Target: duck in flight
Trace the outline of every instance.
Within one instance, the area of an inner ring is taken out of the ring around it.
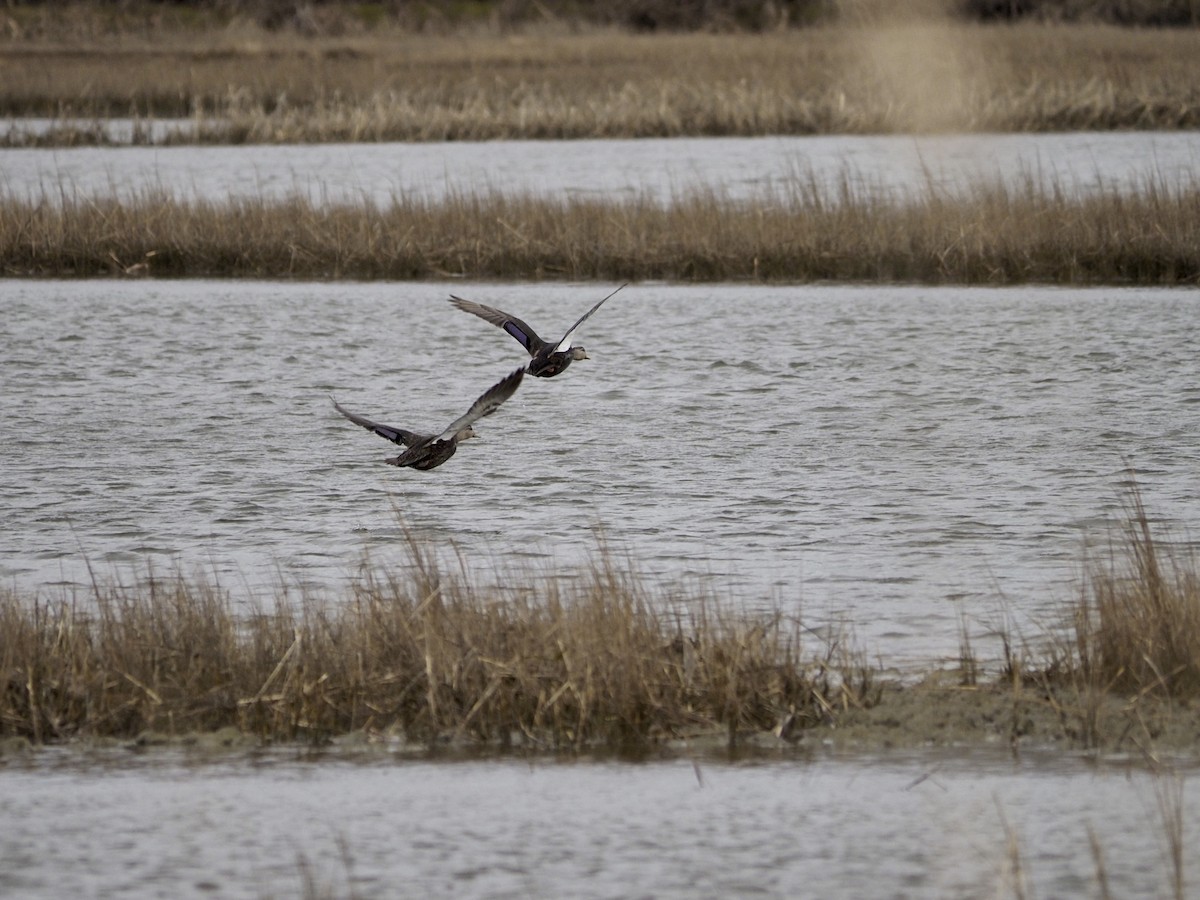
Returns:
[[[447,461],[456,451],[459,442],[476,436],[472,426],[475,421],[496,411],[518,389],[526,369],[518,368],[486,391],[471,405],[470,409],[438,434],[423,434],[392,426],[383,425],[348,411],[331,397],[335,409],[344,417],[386,439],[407,448],[398,456],[385,460],[389,464],[401,467],[412,467],[419,470],[433,469]]]
[[[502,329],[518,340],[526,349],[532,358],[528,366],[529,374],[539,377],[553,377],[566,369],[572,361],[589,358],[583,346],[573,344],[573,336],[582,323],[598,310],[601,305],[627,285],[623,284],[614,291],[591,307],[566,333],[562,339],[552,344],[542,340],[526,322],[498,309],[452,295],[450,302],[461,310],[473,314]]]

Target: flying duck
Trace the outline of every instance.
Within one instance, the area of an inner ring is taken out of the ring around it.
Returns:
[[[526,322],[498,309],[451,295],[450,302],[463,311],[471,313],[504,330],[518,340],[526,349],[532,358],[527,371],[536,377],[553,377],[566,369],[573,360],[589,359],[584,347],[572,345],[573,335],[582,323],[586,320],[608,299],[623,288],[623,284],[588,310],[566,333],[560,341],[551,345],[540,338]]]
[[[398,456],[385,460],[389,464],[401,467],[411,467],[421,470],[429,470],[441,465],[455,453],[459,442],[476,436],[471,426],[475,421],[496,411],[517,389],[524,375],[524,368],[518,368],[486,391],[473,403],[468,411],[453,422],[439,434],[423,434],[396,427],[380,424],[346,410],[331,397],[335,409],[344,417],[386,439],[408,448]]]

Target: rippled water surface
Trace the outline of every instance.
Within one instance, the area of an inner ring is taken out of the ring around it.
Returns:
[[[1176,782],[1069,758],[1014,760],[998,754],[777,761],[767,764],[535,762],[439,763],[325,759],[307,762],[276,753],[223,763],[166,755],[58,764],[51,753],[0,768],[0,894],[21,898],[100,897],[271,897],[304,896],[541,898],[908,897],[916,898],[1093,897],[1147,898],[1173,896],[1161,802],[1179,801]],[[1194,835],[1200,818],[1193,791],[1182,793],[1183,836]],[[1195,861],[1185,851],[1187,884],[1195,883]],[[1097,868],[1104,870],[1109,894],[1101,893]]]
[[[511,310],[554,337],[612,286],[84,281],[0,283],[0,408],[5,436],[0,474],[0,580],[29,595],[86,597],[90,580],[201,572],[241,597],[298,590],[338,599],[362,569],[404,565],[404,528],[463,559],[481,581],[580,571],[603,544],[665,590],[682,583],[750,607],[781,607],[815,628],[846,625],[874,659],[917,668],[957,654],[962,617],[977,632],[1003,621],[1035,636],[1077,592],[1086,545],[1106,543],[1122,519],[1130,464],[1157,525],[1185,543],[1200,509],[1200,291],[629,285],[583,327],[590,358],[554,380],[531,379],[444,467],[425,474],[381,464],[396,448],[336,416],[327,399],[400,427],[440,429],[524,358],[514,340],[445,303],[449,290]],[[185,897],[349,896],[544,897],[1099,897],[1098,859],[1113,897],[1168,897],[1172,891],[1161,805],[1171,782],[1065,755],[978,753],[789,758],[757,763],[439,762],[280,750],[216,759],[172,751],[49,751],[0,756],[0,897]],[[747,197],[796,178],[899,191],[1032,176],[1076,189],[1194,183],[1196,136],[1119,134],[283,147],[97,149],[0,152],[0,190],[50,197],[159,190],[211,198],[301,195],[338,202],[495,189],[663,198],[702,185]],[[1200,813],[1191,787],[1182,798],[1185,839],[1193,841]],[[1013,881],[1014,846],[1025,881]]]
[[[339,596],[367,556],[376,567],[401,561],[404,524],[442,546],[456,545],[482,579],[509,577],[510,568],[571,572],[596,556],[599,536],[654,583],[707,585],[722,597],[801,613],[807,625],[849,624],[864,647],[900,663],[957,655],[959,619],[1048,623],[1055,608],[1075,592],[1087,540],[1107,540],[1124,498],[1125,464],[1135,467],[1147,507],[1180,540],[1197,517],[1200,462],[1200,295],[1195,291],[629,285],[585,324],[580,336],[591,356],[555,379],[531,379],[445,466],[427,473],[383,465],[394,446],[344,420],[330,406],[331,393],[352,410],[401,427],[440,430],[524,358],[521,347],[501,331],[448,305],[448,289],[516,312],[549,334],[563,332],[608,286],[445,284],[315,284],[92,281],[2,283],[1,410],[6,436],[0,491],[5,526],[0,577],[24,591],[86,592],[90,571],[134,581],[146,573],[204,572],[235,592],[272,595],[281,584]]]
[[[733,197],[757,196],[801,183],[834,192],[844,183],[861,192],[925,192],[929,187],[956,190],[981,181],[1032,182],[1085,193],[1101,186],[1123,190],[1194,185],[1200,166],[1200,138],[1196,132],[1010,134],[1006,135],[865,136],[465,142],[442,144],[346,144],[209,147],[131,147],[49,150],[0,150],[0,190],[56,201],[64,195],[143,195],[150,191],[209,198],[306,196],[317,202],[386,203],[399,196],[440,198],[451,192],[497,191],[614,198],[645,196],[663,199],[707,186]]]

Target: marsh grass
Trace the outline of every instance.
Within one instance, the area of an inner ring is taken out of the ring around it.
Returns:
[[[1076,607],[1076,658],[1084,676],[1093,684],[1132,695],[1152,694],[1186,700],[1200,696],[1200,571],[1192,554],[1177,550],[1155,535],[1138,491],[1134,488],[1128,503],[1123,549],[1096,563],[1088,580],[1088,589]]]
[[[1129,194],[1110,188],[1077,198],[1061,187],[1034,184],[978,186],[961,195],[946,195],[934,187],[908,198],[879,196],[847,179],[827,190],[797,175],[775,192],[750,200],[732,199],[708,190],[661,202],[645,197],[628,200],[569,199],[459,193],[440,200],[399,197],[390,205],[322,205],[302,198],[207,201],[147,191],[131,199],[48,197],[33,200],[0,196],[0,273],[9,276],[93,277],[100,275],[427,280],[443,278],[804,282],[818,280],[987,284],[1195,284],[1200,278],[1200,184],[1174,188],[1151,182]]]
[[[206,582],[155,578],[135,588],[97,583],[85,598],[53,601],[0,595],[0,737],[44,743],[86,738],[164,739],[230,730],[257,741],[324,741],[350,733],[390,747],[631,751],[660,747],[759,746],[767,734],[773,747],[816,734],[811,741],[889,746],[1006,740],[1015,756],[1029,740],[1098,752],[1136,749],[1154,772],[1170,771],[1163,752],[1194,750],[1200,665],[1195,623],[1200,596],[1194,560],[1163,548],[1136,496],[1130,505],[1127,543],[1091,574],[1078,602],[1066,610],[1074,630],[1052,633],[1048,645],[1021,641],[999,628],[1006,661],[997,679],[979,669],[965,628],[960,662],[972,675],[952,686],[935,671],[917,684],[892,682],[838,637],[818,638],[781,613],[738,611],[706,594],[647,583],[603,547],[585,570],[554,575],[500,572],[499,587],[480,589],[459,557],[448,563],[432,547],[409,536],[406,563],[387,571],[366,567],[349,595],[335,600],[295,599],[284,590],[268,608],[246,609]],[[1162,801],[1164,824],[1173,807]]]
[[[999,875],[998,892],[1009,893],[1017,900],[1025,900],[1029,895],[1028,875],[1024,862],[1021,840],[1016,828],[1009,823],[997,800],[997,811],[1005,841],[1005,852]]]
[[[1200,698],[1200,567],[1187,544],[1174,545],[1155,535],[1136,483],[1131,474],[1121,537],[1110,544],[1107,555],[1090,559],[1077,599],[1064,610],[1065,625],[1049,628],[1036,646],[1002,629],[1003,663],[1000,681],[1010,686],[1015,720],[1019,709],[1032,702],[1052,710],[1063,737],[1081,749],[1102,750],[1128,745],[1136,748],[1155,771],[1167,768],[1155,747],[1161,737],[1171,746],[1195,741],[1189,712]],[[1181,722],[1184,732],[1172,737],[1168,734]]]
[[[849,705],[872,703],[872,671],[836,645],[803,659],[799,625],[778,614],[731,614],[706,597],[657,592],[606,554],[578,577],[525,578],[520,587],[488,594],[473,587],[465,570],[444,564],[430,547],[409,538],[410,561],[400,569],[366,576],[344,602],[276,600],[271,610],[237,613],[226,594],[210,586],[171,579],[136,589],[97,586],[91,596],[80,602],[28,602],[10,594],[0,598],[0,736],[23,736],[36,743],[103,737],[131,738],[147,731],[173,735],[232,728],[266,741],[314,741],[354,732],[434,747],[448,744],[543,750],[592,748],[631,749],[702,735],[735,746],[742,735],[827,721]]]
[[[53,117],[63,124],[44,134],[17,128],[1,139],[11,147],[110,141],[103,129],[66,124],[116,117],[189,120],[154,140],[163,142],[258,143],[349,141],[400,141],[1106,129],[1176,129],[1200,127],[1200,29],[1161,30],[1023,23],[1001,28],[922,18],[914,22],[841,25],[758,34],[635,34],[607,29],[433,33],[363,29],[313,36],[264,30],[242,19],[202,27],[87,29],[78,33],[46,33],[33,26],[0,42],[0,115]]]

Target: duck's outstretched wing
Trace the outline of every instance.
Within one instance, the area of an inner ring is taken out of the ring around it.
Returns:
[[[518,340],[533,357],[547,345],[527,323],[520,319],[498,309],[451,295],[450,302],[463,311],[473,314],[502,329]]]
[[[449,425],[435,440],[447,440],[482,417],[492,414],[516,391],[521,382],[525,372],[525,366],[517,369],[483,393],[472,405],[468,411]]]
[[[337,411],[352,422],[365,428],[386,439],[402,446],[412,446],[428,439],[430,436],[417,433],[404,429],[377,423],[369,419],[350,412],[344,408],[331,396],[330,398]]]
[[[572,344],[573,335],[583,322],[599,309],[601,305],[613,296],[627,285],[627,283],[622,285],[598,302],[579,318],[554,348],[554,352],[559,353],[570,349]]]

